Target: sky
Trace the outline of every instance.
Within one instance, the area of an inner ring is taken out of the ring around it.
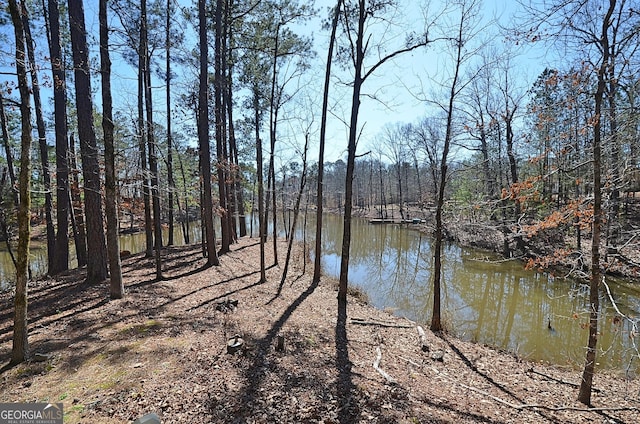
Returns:
[[[448,87],[451,70],[451,60],[445,44],[437,42],[426,47],[407,53],[380,67],[364,85],[359,121],[362,126],[361,141],[358,148],[359,154],[380,145],[381,134],[386,126],[398,123],[413,123],[425,116],[439,113],[427,100],[438,99]],[[477,39],[486,38],[492,32],[498,33],[497,25],[512,25],[513,14],[517,12],[517,2],[511,0],[481,1],[481,16],[478,16],[478,27],[483,28]],[[521,48],[520,55],[514,61],[516,67],[515,72],[523,87],[529,87],[546,66],[546,51]],[[422,2],[401,1],[399,13],[408,30],[419,31],[423,26]],[[334,122],[331,126],[331,142],[327,149],[329,158],[346,157],[346,132],[343,125]],[[334,100],[339,97],[341,104],[339,110],[342,119],[347,120],[350,106],[350,92],[345,94],[343,89],[343,94],[333,94]],[[430,1],[428,19],[432,19],[446,5],[454,2],[446,1]],[[328,43],[328,34],[317,34],[316,40],[317,50],[321,51]],[[449,18],[442,16],[436,20],[436,26],[456,17],[455,13]],[[439,36],[438,29],[434,27],[430,32],[434,38]],[[316,4],[334,5],[335,1],[323,1]],[[321,53],[321,66],[324,67],[326,53]],[[499,46],[504,42],[498,38],[493,42]],[[338,90],[340,85],[335,84],[331,88]],[[370,95],[375,96],[376,100],[371,100]],[[334,64],[334,70],[340,72]],[[366,63],[373,63],[369,58]]]
[[[364,84],[359,119],[360,139],[358,153],[370,150],[379,144],[381,133],[386,125],[415,122],[421,117],[435,113],[425,99],[436,98],[442,90],[442,83],[447,81],[450,65],[444,43],[435,43],[427,47],[413,51],[384,64]],[[351,102],[350,73],[334,62],[325,161],[346,159],[347,131]],[[310,73],[300,84],[306,88],[304,104],[313,104],[314,124],[311,134],[312,144],[309,156],[312,161],[317,160],[318,129],[328,40],[328,31],[321,30],[320,19],[315,19],[294,30],[313,37],[317,56]],[[115,107],[129,116],[135,116],[137,84],[135,71],[116,53],[111,55],[113,63],[112,87]],[[386,36],[390,45],[401,46],[404,39],[404,31],[421,31],[424,6],[419,2],[403,0],[399,2],[399,6],[392,19],[402,23],[402,28],[394,27]],[[282,144],[277,156],[283,162],[299,156],[293,146],[298,146],[298,151],[303,142],[305,125],[296,120],[287,120],[280,124]],[[518,2],[499,0],[482,2],[481,21],[486,24],[495,18],[503,24],[509,23]],[[516,60],[523,85],[529,86],[545,66],[542,54],[529,51]],[[86,26],[93,42],[97,42],[98,26],[98,1],[85,0]],[[164,82],[156,78],[153,82],[155,109],[158,115],[155,121],[164,122],[166,114]],[[197,84],[197,70],[174,67],[177,76],[176,87],[173,91],[175,102],[180,86]],[[0,48],[0,72],[12,72],[12,49],[5,45]],[[324,17],[335,0],[318,0],[314,4]],[[194,28],[185,27],[184,31],[187,36],[185,47],[196,47]],[[430,5],[430,19],[445,5],[452,2],[433,0]],[[94,103],[99,109],[99,78],[93,78]],[[181,119],[191,119],[194,115],[173,113],[174,121],[178,127]],[[378,40],[382,33],[382,27],[372,27],[372,41]],[[482,37],[493,31],[497,24],[490,24],[484,31]],[[37,46],[43,55],[47,55],[46,42]],[[435,22],[440,25],[447,21],[444,15]],[[191,4],[190,0],[179,0],[184,5]],[[302,106],[298,103],[292,107],[299,110]],[[97,53],[94,49],[92,56],[97,60]],[[2,31],[12,30],[9,24]],[[11,32],[7,36],[11,42],[13,37]],[[0,79],[8,77],[0,73]],[[196,125],[194,120],[187,125]],[[44,96],[52,97],[45,91]],[[374,63],[368,58],[367,63]]]

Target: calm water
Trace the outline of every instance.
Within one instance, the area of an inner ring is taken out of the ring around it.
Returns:
[[[446,245],[443,257],[444,273],[442,299],[445,326],[459,337],[499,347],[531,359],[581,367],[587,338],[588,308],[588,285],[552,277],[548,274],[524,270],[522,263],[515,261],[501,261],[497,258],[488,257],[486,252]],[[349,282],[367,292],[373,306],[391,309],[397,314],[428,325],[431,318],[432,293],[431,282],[432,254],[430,237],[395,225],[370,225],[364,220],[353,220]],[[601,294],[601,314],[598,362],[601,367],[637,370],[640,356],[635,346],[640,345],[640,337],[629,320],[619,320],[604,289]],[[342,231],[342,217],[326,215],[324,221],[322,265],[324,274],[337,278],[339,274]],[[622,312],[640,325],[640,287],[623,281],[607,280],[615,300]],[[136,253],[145,250],[144,233],[121,236],[121,249]],[[46,259],[42,245],[33,245],[31,268],[35,274],[44,272]],[[0,282],[13,280],[13,267],[6,252],[0,252]],[[312,245],[314,219],[309,217],[308,243]],[[200,240],[199,223],[191,228],[192,240]],[[183,242],[177,232],[176,243]]]
[[[569,280],[554,278],[547,274],[524,270],[521,262],[513,261],[489,263],[485,252],[448,245],[444,250],[443,260],[444,272],[442,298],[442,309],[446,327],[459,337],[503,348],[534,360],[582,367],[588,332],[588,286]],[[352,236],[349,280],[351,284],[361,287],[369,296],[371,303],[380,308],[391,308],[395,313],[428,325],[431,319],[432,303],[431,270],[433,261],[430,237],[395,225],[371,225],[363,220],[355,220],[352,225]],[[601,297],[602,312],[600,326],[598,361],[602,367],[625,369],[630,365],[632,369],[637,369],[640,355],[634,346],[640,345],[640,337],[629,321],[614,319],[615,312],[604,290]],[[322,259],[324,272],[337,278],[339,274],[342,227],[342,218],[327,215]],[[635,318],[636,325],[640,325],[640,287],[617,281],[608,280],[613,296],[622,312]]]

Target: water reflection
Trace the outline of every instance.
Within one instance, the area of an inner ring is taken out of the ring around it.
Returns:
[[[47,271],[47,261],[46,242],[39,240],[33,240],[30,244],[30,257],[29,266],[33,277],[43,276]],[[15,280],[15,268],[7,251],[5,242],[0,245],[0,291],[6,290],[14,284]],[[134,254],[139,253],[144,251],[146,247],[146,240],[144,232],[139,232],[130,234],[124,234],[119,237],[120,251],[128,251]],[[188,231],[191,243],[199,243],[201,240],[201,230],[200,221],[190,223]],[[176,245],[184,245],[184,239],[182,229],[176,225],[174,232],[174,241]],[[75,253],[74,243],[70,242],[70,250],[69,267],[72,269],[77,267],[77,259]],[[167,243],[169,233],[167,228],[163,228],[163,243]],[[15,255],[15,247],[12,247],[14,252]]]
[[[462,338],[503,348],[530,359],[582,367],[588,331],[588,286],[572,281],[550,278],[548,274],[525,270],[519,261],[484,261],[486,253],[447,244],[444,250],[443,261],[444,272],[442,305],[446,326]],[[365,290],[376,307],[394,309],[396,313],[423,323],[430,323],[432,302],[431,273],[432,261],[431,240],[424,235],[398,226],[369,224],[363,220],[355,220],[352,225],[352,246],[349,275],[350,283]],[[640,342],[639,336],[633,333],[632,323],[618,318],[604,290],[601,294],[601,316],[598,360],[601,366],[625,369],[630,365],[635,370],[640,356],[634,346]],[[323,272],[337,278],[339,274],[340,260],[341,220],[337,217],[326,217],[323,263]],[[640,309],[640,288],[618,281],[609,281],[618,305],[627,316],[638,317]]]

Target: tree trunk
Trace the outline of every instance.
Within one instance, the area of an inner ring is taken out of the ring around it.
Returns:
[[[7,121],[2,93],[0,89],[0,124],[7,165],[2,174],[2,181],[0,185],[0,190],[4,190],[4,185],[6,182],[6,176],[8,173],[10,180],[10,184],[9,189],[14,207],[14,209],[7,212],[11,214],[18,210],[19,204],[18,194],[15,189],[17,187],[13,162],[13,155],[10,148],[10,141]],[[1,234],[5,241],[5,246],[15,267],[17,267],[17,262],[10,243],[9,226],[7,222],[7,213],[3,209],[0,214],[0,228]]]
[[[8,253],[15,268],[17,268],[17,261],[12,248],[10,241],[10,237],[8,229],[7,216],[7,212],[13,212],[13,210],[8,211],[3,208],[0,208],[0,234],[4,239],[7,252]],[[6,178],[9,170],[5,167],[2,168],[2,173],[0,177],[0,203],[1,205],[4,201],[2,194],[5,190]],[[16,200],[17,200],[17,196],[13,196]],[[14,194],[12,188],[12,195]]]
[[[151,195],[153,216],[154,247],[156,271],[156,280],[162,280],[162,264],[161,251],[163,243],[162,234],[159,188],[158,166],[157,159],[157,147],[155,139],[155,133],[153,117],[153,107],[151,83],[150,55],[148,44],[148,38],[146,4],[146,0],[141,0],[141,42],[143,46],[142,53],[144,57],[144,76],[143,80],[144,84],[146,119],[147,140],[149,159],[149,166],[151,186]]]
[[[226,104],[229,133],[229,159],[233,165],[231,172],[232,187],[234,199],[235,209],[238,219],[239,236],[243,237],[247,235],[247,229],[245,213],[244,196],[244,191],[241,183],[243,179],[239,161],[233,117],[233,63],[235,63],[235,59],[233,55],[233,48],[227,50],[229,55],[228,66],[224,67],[227,71],[225,95],[226,93]],[[228,41],[229,45],[233,47],[233,25],[227,25]],[[226,10],[227,14],[226,19],[228,23],[231,19],[231,12],[233,9],[233,0],[230,0]]]
[[[183,183],[184,203],[184,220],[182,226],[183,230],[184,244],[190,244],[189,225],[189,207],[187,186],[186,182],[186,178],[182,161],[180,155],[178,155],[179,165]],[[178,198],[176,195],[176,199],[178,202]]]
[[[258,220],[260,247],[260,283],[266,282],[265,246],[266,238],[266,220],[264,206],[263,170],[262,141],[260,137],[260,116],[259,87],[254,87],[253,91],[254,109],[256,152],[257,175],[258,197]]]
[[[450,146],[453,135],[453,123],[454,105],[458,91],[458,81],[462,60],[464,44],[463,32],[466,22],[465,22],[468,11],[463,3],[462,6],[461,16],[456,37],[456,58],[454,74],[449,94],[447,109],[447,121],[444,142],[440,164],[440,178],[438,188],[438,194],[436,204],[436,214],[435,218],[436,222],[434,233],[434,266],[433,270],[434,280],[433,284],[434,292],[432,317],[430,329],[435,332],[441,332],[443,329],[441,319],[441,308],[442,262],[443,228],[442,216],[443,212],[445,189],[447,177],[448,163],[447,163]]]
[[[607,12],[603,18],[601,38],[599,42],[602,59],[597,75],[597,88],[595,95],[593,155],[593,192],[594,196],[593,203],[592,240],[591,257],[590,306],[589,332],[585,362],[578,397],[578,401],[586,405],[591,405],[592,384],[595,367],[598,332],[599,298],[598,293],[602,275],[600,267],[600,251],[602,216],[601,150],[602,146],[602,104],[606,87],[607,69],[610,64],[608,31],[611,24],[611,17],[616,6],[616,0],[609,0],[609,6]]]
[[[173,149],[171,113],[172,113],[171,102],[171,43],[170,39],[171,19],[172,10],[171,5],[171,0],[167,0],[166,23],[166,93],[167,115],[167,172],[169,187],[167,203],[168,203],[168,238],[167,245],[171,247],[174,243],[174,194],[176,189],[173,174]]]
[[[50,53],[54,86],[54,112],[56,147],[56,197],[57,201],[56,208],[57,228],[54,260],[50,272],[53,276],[68,269],[69,265],[69,217],[70,213],[69,182],[68,134],[66,104],[67,99],[66,82],[66,76],[64,71],[60,41],[60,21],[58,0],[49,0],[48,5],[50,32]]]
[[[269,100],[269,113],[270,117],[269,122],[270,148],[270,153],[268,174],[267,213],[268,216],[268,202],[269,194],[271,197],[273,213],[272,216],[272,221],[274,265],[278,265],[277,242],[277,213],[276,209],[277,205],[276,196],[275,171],[275,164],[274,160],[275,156],[276,133],[278,109],[278,105],[276,105],[277,75],[277,61],[279,50],[280,23],[276,23],[273,53],[273,59],[271,79],[271,84]]]
[[[104,232],[100,178],[100,170],[98,158],[98,148],[93,123],[93,110],[89,64],[88,47],[86,40],[83,0],[70,2],[68,8],[71,34],[71,38],[75,72],[76,104],[77,109],[78,129],[83,167],[85,210],[85,215],[87,230],[87,248],[90,254],[87,259],[87,283],[100,282],[106,279],[108,274],[107,270],[106,247]]]
[[[29,245],[30,239],[30,204],[31,160],[30,156],[32,132],[29,86],[28,87],[25,52],[25,39],[20,7],[15,0],[9,0],[9,7],[13,23],[16,45],[16,66],[20,96],[21,128],[21,151],[19,181],[19,205],[17,214],[18,220],[18,239],[16,277],[16,287],[14,305],[14,321],[11,363],[16,364],[26,361],[29,356],[27,303],[28,299],[27,292]]]
[[[243,237],[247,235],[247,229],[245,213],[244,196],[244,191],[242,185],[242,174],[239,161],[238,151],[235,134],[235,130],[233,118],[233,64],[235,61],[233,55],[233,49],[228,49],[229,58],[228,65],[224,67],[227,71],[225,95],[226,97],[225,101],[227,114],[229,133],[229,159],[233,165],[230,171],[231,175],[234,208],[238,219],[239,236]],[[233,25],[227,25],[229,45],[233,47]],[[233,1],[231,0],[227,8],[227,14],[226,21],[230,20],[231,11],[233,7]]]
[[[288,241],[287,250],[283,272],[281,280],[280,287],[283,287],[287,275],[294,239],[300,205],[303,192],[306,185],[307,167],[307,156],[309,140],[309,135],[308,132],[305,136],[305,143],[302,161],[302,170],[299,189],[297,193],[293,213],[294,213],[293,220],[289,233],[290,235]],[[306,262],[306,257],[303,261]]]
[[[212,197],[211,176],[211,164],[209,134],[208,99],[208,48],[206,18],[206,0],[198,0],[199,14],[200,59],[199,103],[198,106],[198,133],[200,153],[200,163],[203,186],[203,217],[205,228],[207,259],[207,266],[216,266],[220,264],[216,250],[216,239],[214,230]]]
[[[362,75],[362,71],[364,56],[364,46],[363,42],[367,12],[365,5],[365,0],[359,0],[357,36],[355,50],[354,76],[352,98],[352,104],[350,120],[348,144],[348,151],[345,185],[345,195],[343,235],[341,257],[341,264],[339,278],[338,303],[345,305],[346,301],[348,282],[348,270],[350,255],[351,229],[352,199],[352,190],[355,164],[357,133],[357,123],[360,104],[360,95],[361,89],[364,79]]]
[[[223,107],[224,76],[223,61],[224,54],[222,47],[222,38],[224,37],[222,25],[222,20],[224,4],[224,0],[217,0],[216,4],[215,15],[216,19],[215,26],[216,27],[214,68],[215,76],[214,83],[215,115],[216,137],[217,171],[219,195],[219,201],[221,209],[220,224],[221,222],[221,245],[220,254],[229,253],[231,240],[231,231],[229,217],[229,208],[227,190],[227,176],[226,169],[228,165],[226,154],[226,150],[225,111]]]
[[[47,267],[49,274],[54,267],[55,235],[55,231],[52,214],[51,178],[49,169],[48,150],[46,139],[46,130],[43,116],[40,89],[35,58],[35,50],[34,41],[31,35],[28,12],[25,4],[22,4],[22,18],[28,57],[34,103],[35,109],[38,140],[42,170],[42,180],[44,189],[45,201],[44,206],[45,210],[47,249]]]
[[[141,170],[143,189],[143,195],[144,213],[145,219],[144,223],[146,248],[145,249],[145,257],[150,258],[153,254],[153,230],[150,194],[150,185],[149,174],[147,166],[147,134],[144,116],[144,74],[145,58],[143,52],[142,40],[139,53],[138,74],[138,127],[140,164]]]
[[[12,198],[13,196],[14,205],[17,210],[18,204],[18,196],[16,192],[17,183],[15,173],[15,168],[13,162],[13,155],[11,151],[10,140],[9,136],[8,125],[2,92],[0,89],[0,124],[2,129],[3,145],[4,148],[11,188]]]
[[[606,241],[607,248],[605,262],[607,261],[608,255],[618,256],[618,246],[621,233],[620,212],[620,187],[622,183],[620,175],[621,162],[620,159],[620,149],[618,133],[617,114],[617,105],[619,101],[617,94],[618,82],[615,73],[615,57],[618,52],[615,49],[615,37],[614,39],[614,46],[611,50],[610,61],[607,71],[609,89],[607,94],[609,107],[608,109],[610,137],[608,143],[611,147],[611,178],[612,182],[609,199],[609,210],[607,222],[608,234]]]
[[[100,0],[99,5],[100,39],[101,74],[103,110],[102,125],[104,134],[105,154],[105,205],[107,225],[107,245],[109,265],[110,285],[110,299],[119,299],[124,297],[124,288],[122,275],[118,231],[117,186],[115,164],[114,129],[112,113],[111,76],[111,63],[109,53],[107,17],[107,0]]]
[[[70,187],[69,208],[77,259],[79,268],[87,264],[87,252],[86,233],[84,215],[82,211],[82,203],[80,189],[79,175],[80,171],[77,164],[75,141],[73,134],[69,138],[69,156],[70,166],[72,170],[72,186]]]

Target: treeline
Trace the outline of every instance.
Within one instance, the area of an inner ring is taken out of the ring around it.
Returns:
[[[431,328],[440,332],[441,243],[458,227],[459,233],[494,231],[505,255],[531,257],[531,265],[546,266],[569,257],[577,258],[575,272],[591,279],[590,339],[580,400],[589,404],[597,332],[598,291],[603,269],[614,269],[616,262],[634,265],[639,240],[632,193],[639,189],[639,78],[640,11],[624,0],[568,2],[523,6],[516,27],[500,31],[497,23],[484,18],[482,1],[446,2],[439,11],[415,5],[403,17],[399,1],[337,1],[328,14],[307,2],[288,0],[228,0],[181,2],[173,0],[101,0],[86,11],[82,0],[34,2],[11,0],[0,11],[1,39],[12,51],[1,63],[6,80],[0,88],[3,153],[0,172],[0,229],[9,249],[13,238],[19,240],[14,258],[17,272],[13,362],[20,362],[28,356],[26,320],[29,237],[40,210],[46,229],[49,274],[55,275],[69,268],[69,237],[73,238],[79,265],[86,266],[88,283],[109,280],[112,299],[124,297],[117,232],[141,219],[146,237],[146,255],[155,259],[157,280],[162,280],[162,226],[168,226],[171,246],[175,227],[181,226],[187,242],[189,221],[202,219],[203,253],[213,267],[238,237],[248,235],[246,216],[256,213],[261,250],[261,280],[265,279],[264,255],[269,218],[276,264],[277,210],[291,207],[296,213],[306,201],[316,206],[317,219],[314,282],[318,283],[322,213],[326,206],[345,214],[339,292],[339,317],[346,317],[351,218],[356,209],[375,210],[384,219],[387,205],[398,204],[400,217],[407,217],[408,209],[428,212],[434,238],[434,310]],[[384,92],[375,81],[404,57],[422,55],[428,50],[438,57],[438,68],[423,68],[432,88],[409,87],[409,94],[424,104],[424,115],[415,121],[388,125],[372,139],[364,140],[360,110],[366,98],[385,103]],[[517,47],[524,44],[542,49],[558,47],[558,63],[545,69],[533,83],[525,83]],[[319,69],[310,28],[312,24],[330,32],[324,72]],[[326,123],[334,117],[343,122],[346,134],[344,141],[328,140]],[[332,142],[345,148],[346,158],[328,162],[324,157],[325,145]],[[292,246],[290,240],[282,279],[283,283]],[[310,152],[317,142],[318,156]]]

